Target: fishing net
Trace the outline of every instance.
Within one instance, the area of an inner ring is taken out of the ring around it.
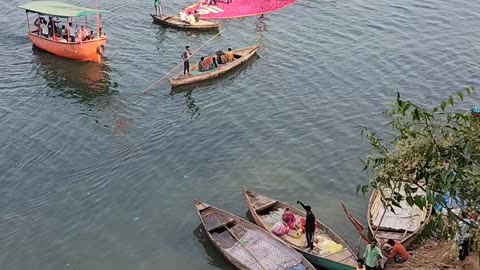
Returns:
[[[300,264],[302,260],[302,255],[289,248],[289,247],[271,238],[272,237],[261,231],[255,230],[248,230],[233,247],[224,250],[230,255],[238,261],[245,265],[250,269],[255,270],[273,270],[288,269],[296,266]]]

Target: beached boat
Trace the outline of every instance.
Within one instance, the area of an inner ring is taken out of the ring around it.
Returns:
[[[80,7],[60,2],[50,1],[35,1],[19,6],[19,8],[25,9],[27,13],[28,35],[29,39],[36,47],[56,55],[74,60],[100,62],[104,51],[107,40],[106,36],[101,33],[100,20],[100,13],[106,12],[105,11]],[[93,15],[97,16],[97,23],[96,32],[94,38],[82,41],[77,39],[73,40],[69,36],[75,36],[75,33],[65,33],[66,38],[60,37],[53,33],[46,36],[42,34],[41,25],[41,18],[46,21],[42,16],[44,15],[54,17],[66,19],[65,26],[74,20],[71,18],[81,17],[85,17],[85,21],[88,15]],[[36,13],[39,17],[35,21],[34,26],[30,26],[29,13]]]
[[[260,227],[237,216],[204,203],[195,199],[194,206],[210,240],[222,255],[238,269],[246,270],[250,269],[259,270],[293,269],[298,270],[306,269],[311,270],[316,269],[305,258],[276,237],[271,235]]]
[[[184,85],[192,84],[214,79],[227,73],[230,71],[234,70],[251,59],[255,56],[260,46],[259,44],[256,45],[232,51],[234,55],[234,59],[233,61],[223,65],[219,65],[216,70],[212,70],[203,72],[198,71],[198,64],[191,65],[190,71],[191,75],[184,76],[183,71],[174,77],[169,79],[170,84],[174,87]]]
[[[283,241],[301,253],[311,262],[315,265],[320,266],[326,269],[335,270],[354,270],[357,264],[357,258],[353,251],[348,246],[337,234],[324,224],[317,220],[318,229],[314,236],[321,239],[311,253],[306,247],[306,238],[304,233],[297,238],[289,234],[280,237]],[[243,186],[243,193],[247,206],[254,219],[256,224],[270,232],[274,225],[280,220],[285,208],[289,208],[295,215],[298,221],[301,217],[305,217],[305,212],[285,203],[257,193],[252,191],[249,191]],[[334,247],[335,251],[331,253],[330,249]]]
[[[154,21],[155,22],[162,25],[178,29],[191,30],[201,30],[205,31],[218,30],[220,25],[220,22],[213,22],[205,20],[199,20],[196,24],[192,25],[187,22],[181,21],[177,15],[173,15],[169,16],[163,15],[150,14]]]
[[[375,238],[381,247],[389,239],[400,241],[406,248],[415,240],[415,236],[427,225],[431,217],[432,211],[432,205],[427,205],[426,209],[421,209],[416,206],[411,206],[405,201],[400,201],[401,208],[395,207],[394,205],[394,213],[390,210],[386,210],[382,203],[379,189],[377,188],[372,193],[369,201],[368,210],[368,226],[370,234],[375,237]],[[387,188],[382,190],[386,197],[390,196],[390,192]],[[419,189],[415,194],[420,194],[424,192]],[[400,189],[400,194],[405,195],[403,189]]]

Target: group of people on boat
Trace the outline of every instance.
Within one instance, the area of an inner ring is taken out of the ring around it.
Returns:
[[[221,50],[219,50],[215,53],[216,57],[211,55],[206,57],[201,57],[200,61],[198,64],[198,70],[201,72],[209,71],[211,70],[215,70],[220,66],[218,65],[223,65],[233,61],[234,60],[234,56],[232,51],[229,47],[227,53],[225,53]]]
[[[234,61],[234,55],[232,49],[228,48],[227,52],[225,54],[222,50],[218,50],[215,54],[217,56],[208,55],[210,56],[202,57],[201,58],[198,64],[198,71],[203,72],[214,70],[216,70],[220,65],[224,65],[230,62]],[[190,74],[190,59],[192,55],[191,51],[189,46],[186,46],[185,50],[182,54],[181,57],[183,61],[184,65],[184,70],[183,72],[184,76]]]
[[[52,17],[49,17],[48,22],[44,17],[40,16],[35,20],[34,25],[37,29],[35,30],[38,35],[42,35],[43,37],[62,42],[80,42],[94,39],[99,37],[103,35],[101,27],[95,35],[93,31],[89,31],[87,27],[82,25],[79,29],[78,26],[75,29],[72,22],[70,22],[66,25],[59,26],[60,21],[56,20]]]
[[[195,25],[200,19],[200,14],[196,10],[192,12],[188,12],[184,9],[183,9],[179,11],[178,16],[181,21],[187,23],[191,25]]]

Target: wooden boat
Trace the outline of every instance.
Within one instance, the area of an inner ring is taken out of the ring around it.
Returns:
[[[218,30],[220,25],[220,22],[213,22],[205,20],[199,20],[196,24],[192,25],[187,22],[181,21],[177,15],[171,15],[169,16],[163,15],[150,14],[154,21],[155,22],[160,24],[166,26],[178,29],[191,30],[205,31]]]
[[[210,240],[220,253],[237,269],[247,270],[248,269],[263,270],[290,269],[303,266],[306,270],[315,270],[314,266],[310,264],[307,260],[276,237],[271,235],[261,228],[237,216],[204,203],[195,199],[194,206]]]
[[[42,35],[39,27],[35,26],[31,27],[28,16],[29,12],[38,14],[39,18],[45,15],[55,17],[66,18],[66,23],[72,22],[74,17],[83,17],[89,15],[94,15],[99,16],[99,14],[106,11],[80,7],[60,2],[50,1],[35,1],[19,6],[27,11],[28,36],[33,45],[41,49],[56,55],[74,60],[100,62],[104,52],[107,39],[105,35],[101,33],[101,27],[97,25],[96,34],[94,38],[86,41],[72,41],[68,38],[64,39],[55,35],[51,37],[46,37]],[[74,33],[70,33],[66,36],[75,35]]]
[[[178,74],[174,77],[169,79],[170,84],[174,87],[184,85],[192,84],[214,79],[225,74],[230,71],[234,70],[255,56],[260,46],[259,44],[256,45],[236,50],[233,50],[234,60],[224,65],[219,65],[217,69],[209,71],[203,72],[198,71],[198,64],[190,65],[190,71],[191,75],[184,76],[183,71]]]
[[[382,203],[379,189],[377,188],[372,193],[369,201],[368,210],[368,226],[370,234],[375,237],[375,238],[381,247],[389,239],[400,241],[406,248],[415,240],[415,236],[427,225],[431,217],[432,211],[432,205],[427,205],[426,209],[421,209],[416,206],[410,207],[406,201],[402,201],[400,204],[403,208],[394,207],[395,213],[390,210],[386,211]],[[382,190],[387,197],[391,193],[386,189]],[[424,191],[417,190],[417,195]],[[401,195],[404,189],[400,189]]]
[[[357,264],[357,258],[353,251],[348,246],[337,234],[324,224],[317,220],[318,231],[315,233],[315,237],[319,236],[323,241],[316,246],[311,253],[306,247],[306,238],[304,233],[298,239],[289,234],[279,237],[286,243],[301,253],[311,262],[315,265],[326,269],[335,270],[354,270]],[[285,203],[278,201],[266,196],[250,191],[243,187],[243,194],[248,208],[254,219],[256,224],[270,232],[276,222],[280,221],[280,216],[286,207],[298,217],[305,217],[305,212]],[[337,246],[340,250],[330,253],[327,249],[327,245],[333,244],[342,246]]]

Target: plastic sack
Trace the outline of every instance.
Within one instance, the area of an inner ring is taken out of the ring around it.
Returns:
[[[324,246],[326,251],[330,254],[333,253],[339,252],[339,251],[343,250],[343,245],[342,245],[330,240],[327,240]]]

